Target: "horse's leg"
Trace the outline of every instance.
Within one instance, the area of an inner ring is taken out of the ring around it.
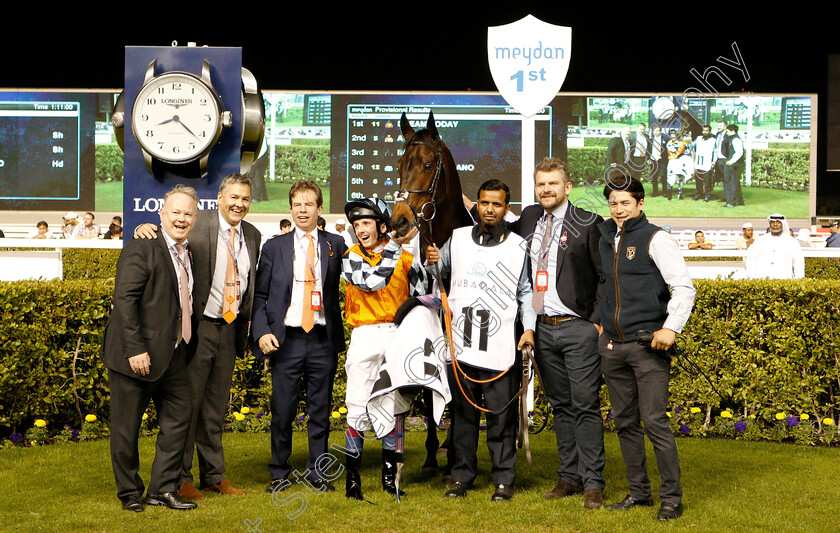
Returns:
[[[433,406],[433,397],[431,389],[424,389],[423,394],[423,400],[427,422],[427,435],[425,445],[427,455],[424,463],[422,469],[423,474],[431,476],[436,475],[439,469],[436,455],[439,448],[439,440],[437,434],[437,425],[434,419]]]

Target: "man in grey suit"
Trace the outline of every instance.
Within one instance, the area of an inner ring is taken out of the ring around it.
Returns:
[[[242,220],[249,210],[251,199],[251,184],[248,177],[232,173],[221,181],[218,194],[218,210],[199,211],[191,241],[195,285],[193,314],[196,318],[196,352],[189,365],[193,406],[179,486],[179,495],[184,499],[197,500],[204,498],[193,482],[192,470],[194,449],[198,457],[201,490],[240,496],[245,491],[235,488],[225,477],[225,466],[222,438],[225,416],[228,410],[232,377],[236,358],[244,355],[247,343],[261,234],[254,226]],[[143,228],[138,233],[146,234],[149,228]]]
[[[113,305],[103,336],[102,357],[109,371],[112,432],[110,442],[112,463],[120,501],[126,511],[142,512],[144,485],[139,475],[138,434],[143,413],[152,400],[158,414],[160,427],[146,500],[149,505],[163,505],[175,509],[193,509],[197,504],[181,500],[176,493],[191,410],[190,380],[186,369],[193,346],[191,299],[192,278],[187,239],[194,226],[197,208],[195,189],[179,186],[166,194],[160,214],[162,231],[153,239],[133,239],[125,244],[117,265]]]
[[[573,205],[567,200],[573,186],[566,163],[553,158],[543,158],[534,171],[535,191],[539,204],[526,207],[511,229],[527,240],[530,257],[529,272],[534,290],[534,309],[537,313],[535,359],[542,378],[546,396],[553,410],[558,453],[560,461],[556,486],[542,497],[552,499],[584,494],[584,508],[593,509],[603,506],[605,452],[599,396],[601,381],[601,360],[598,350],[600,319],[595,306],[598,296],[599,284],[603,276],[598,245],[600,238],[596,225],[603,221],[602,217]]]

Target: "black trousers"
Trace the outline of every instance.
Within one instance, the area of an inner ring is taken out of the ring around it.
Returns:
[[[650,483],[647,471],[644,436],[647,435],[653,446],[661,479],[660,498],[662,502],[680,503],[683,495],[680,480],[681,474],[676,444],[666,412],[669,394],[670,359],[662,353],[644,347],[635,342],[621,343],[614,340],[610,349],[606,333],[599,336],[599,348],[602,358],[602,368],[607,386],[622,454],[625,464],[630,494],[634,499],[647,500],[652,498]]]
[[[468,401],[457,384],[454,370],[450,364],[447,371],[452,395],[450,406],[452,413],[452,430],[450,444],[455,449],[455,460],[451,470],[453,482],[472,483],[477,475],[477,453],[481,412]],[[517,415],[518,402],[514,402],[499,414],[485,413],[486,423],[487,444],[492,463],[491,476],[493,484],[514,485],[515,478]],[[513,367],[501,378],[488,383],[475,383],[459,375],[461,385],[475,404],[494,411],[502,409],[516,393],[521,379],[521,363],[518,358]],[[487,380],[499,374],[499,372],[481,369],[460,363],[460,368],[474,379]]]
[[[287,327],[283,346],[271,356],[272,390],[271,451],[272,457],[269,469],[272,480],[289,477],[292,469],[288,461],[291,453],[292,439],[292,424],[297,413],[301,377],[306,392],[308,417],[307,422],[309,453],[305,472],[299,475],[311,480],[326,478],[323,472],[317,472],[318,459],[326,457],[330,425],[330,408],[333,385],[337,363],[337,357],[328,338],[326,327],[316,325],[308,334],[300,328]]]
[[[145,487],[138,473],[139,467],[138,436],[143,415],[151,400],[155,405],[160,430],[157,436],[155,453],[148,490],[148,494],[160,494],[177,490],[192,407],[189,378],[184,362],[185,357],[182,342],[165,373],[157,381],[151,382],[140,380],[109,370],[110,388],[110,413],[112,426],[110,442],[111,458],[119,498],[123,499],[133,494],[142,495]]]
[[[193,410],[191,416],[183,461],[183,466],[179,483],[193,481],[192,471],[194,450],[197,454],[199,466],[199,480],[202,487],[217,484],[224,478],[225,465],[222,441],[225,417],[229,408],[232,377],[236,356],[235,352],[236,328],[235,324],[217,323],[202,318],[198,325],[196,352],[188,366],[191,388]]]

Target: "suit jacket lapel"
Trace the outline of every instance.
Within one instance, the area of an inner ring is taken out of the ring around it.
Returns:
[[[170,251],[162,231],[160,231],[156,239],[156,244],[160,249],[165,267],[170,277],[172,289],[176,295],[180,295],[180,289],[177,276]]]
[[[330,244],[328,242],[326,233],[321,230],[317,230],[320,256],[321,284],[323,288],[327,275],[327,269],[329,261]]]
[[[209,226],[209,231],[205,233],[206,236],[209,240],[208,244],[209,256],[209,265],[208,280],[211,284],[215,273],[218,236],[220,228],[218,211],[214,211],[208,222]]]

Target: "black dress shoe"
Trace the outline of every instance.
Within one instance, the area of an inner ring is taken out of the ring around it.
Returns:
[[[637,500],[628,494],[624,499],[619,502],[605,506],[608,510],[627,510],[637,506],[642,506],[649,507],[653,505],[653,501],[651,499],[647,500]]]
[[[145,502],[147,504],[156,506],[163,505],[171,509],[182,510],[189,510],[194,509],[198,506],[195,503],[183,500],[178,496],[177,492],[168,492],[157,495],[147,494]]]
[[[445,496],[451,498],[455,498],[466,497],[467,491],[471,488],[470,484],[458,482],[453,482],[449,489],[445,492]]]
[[[674,505],[673,503],[665,502],[661,504],[661,506],[657,516],[657,521],[666,521],[676,519],[682,515],[683,511],[683,507],[681,503]]]
[[[142,497],[138,494],[133,494],[121,499],[122,505],[123,510],[134,512],[142,512],[143,508]]]
[[[319,478],[314,480],[310,481],[310,485],[316,490],[320,492],[334,492],[335,488],[330,482],[321,478]]]
[[[495,502],[508,501],[512,499],[513,495],[513,486],[509,485],[499,484],[494,492],[491,497],[491,501]]]
[[[267,487],[265,492],[271,493],[284,491],[287,487],[292,484],[285,478],[279,478],[271,481]]]

